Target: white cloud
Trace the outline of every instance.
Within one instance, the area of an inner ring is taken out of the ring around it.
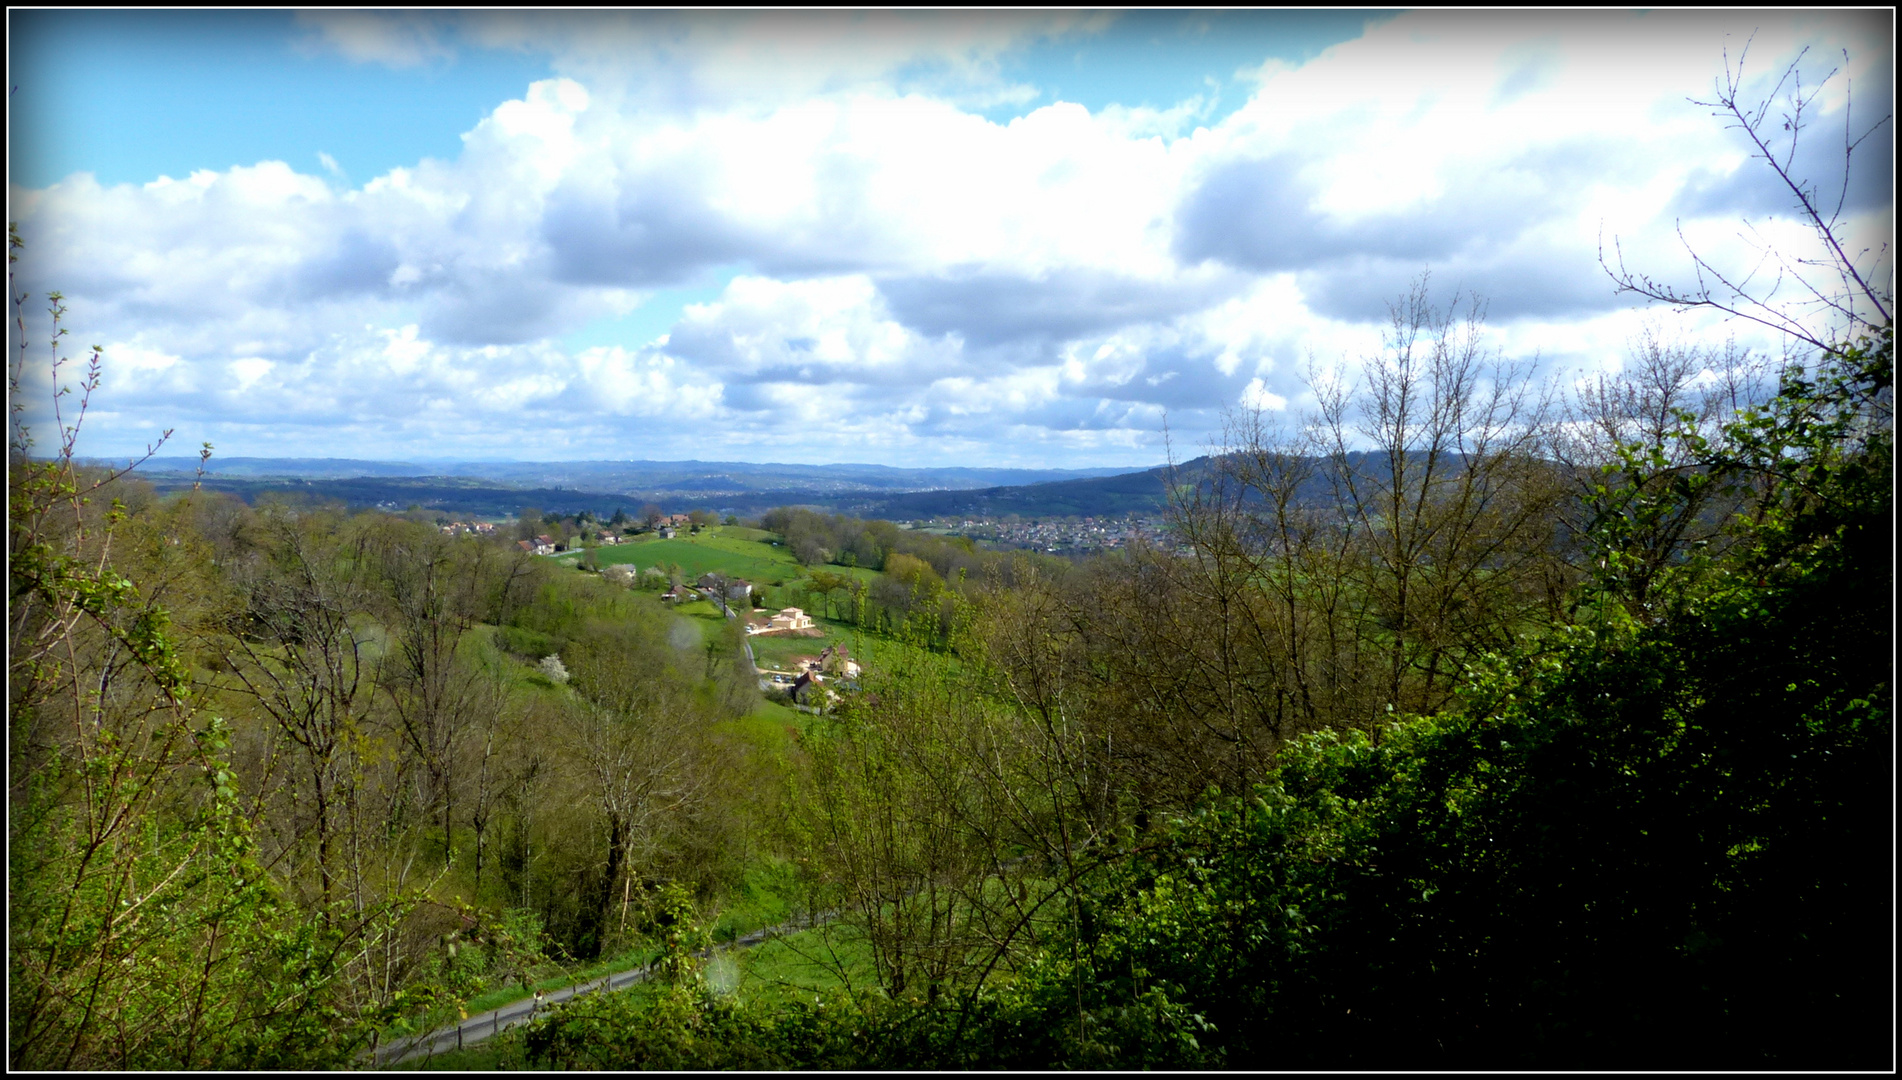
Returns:
[[[1806,44],[1854,43],[1858,76],[1878,79],[1891,60],[1853,38],[1856,23],[1681,14],[1402,15],[1302,66],[1264,65],[1249,103],[1212,126],[1198,98],[1162,110],[1051,105],[1002,124],[968,112],[973,94],[1022,94],[996,63],[1005,48],[1061,24],[893,14],[735,17],[486,15],[461,20],[330,12],[307,20],[317,43],[366,61],[411,66],[447,57],[457,41],[553,50],[566,77],[538,81],[472,127],[454,161],[426,160],[345,189],[277,161],[108,188],[83,175],[13,197],[29,246],[29,287],[55,282],[71,297],[72,323],[109,340],[109,409],[127,431],[186,417],[209,426],[376,432],[349,453],[504,452],[643,431],[693,433],[786,456],[850,449],[1002,461],[1038,445],[1055,455],[1154,457],[1162,422],[1210,425],[1225,407],[1298,405],[1304,361],[1366,355],[1385,304],[1427,265],[1439,286],[1487,292],[1504,348],[1572,364],[1598,364],[1629,313],[1596,263],[1599,232],[1620,239],[1631,264],[1663,272],[1684,264],[1672,220],[1700,251],[1728,260],[1749,255],[1734,225],[1749,163],[1735,136],[1684,98],[1707,90],[1729,27],[1733,45],[1757,23],[1761,71]],[[562,336],[713,272],[741,268],[715,300],[687,307],[661,340],[565,349]],[[1859,236],[1892,233],[1892,202],[1858,211]],[[1804,251],[1801,228],[1766,221],[1760,232],[1786,251]],[[1826,122],[1842,102],[1835,82],[1816,103]]]
[[[1258,377],[1249,381],[1238,401],[1244,409],[1253,410],[1277,411],[1286,410],[1288,403],[1287,398],[1268,390],[1263,380]]]

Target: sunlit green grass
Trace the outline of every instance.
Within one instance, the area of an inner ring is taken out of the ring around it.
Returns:
[[[744,950],[733,950],[723,958],[737,970],[736,991],[744,1000],[771,1003],[811,999],[816,992],[844,989],[862,989],[875,983],[870,949],[849,930],[834,924],[776,938]],[[728,976],[717,958],[708,971],[709,980],[718,986]]]
[[[791,747],[795,732],[803,732],[812,721],[811,714],[803,713],[776,702],[761,700],[750,715],[719,721],[720,727],[775,757],[782,757]]]
[[[797,578],[804,572],[785,547],[763,542],[767,534],[759,530],[726,527],[691,536],[594,548],[598,565],[631,564],[642,570],[657,566],[678,565],[686,578],[695,579],[706,573],[718,573],[764,585],[781,585]]]
[[[788,670],[790,660],[795,657],[815,657],[830,644],[843,644],[850,650],[852,641],[849,633],[840,633],[838,628],[819,625],[815,627],[827,631],[824,637],[765,635],[750,637],[756,661],[760,666]]]

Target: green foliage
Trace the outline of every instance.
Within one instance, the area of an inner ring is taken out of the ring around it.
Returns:
[[[558,653],[562,643],[553,636],[523,627],[515,626],[504,626],[496,628],[495,637],[496,644],[507,652],[522,658],[533,660]]]
[[[1882,940],[1893,925],[1885,864],[1890,828],[1890,487],[1887,344],[1873,343],[1825,361],[1818,376],[1788,379],[1776,403],[1741,421],[1743,452],[1703,461],[1709,476],[1756,486],[1759,512],[1738,524],[1746,538],[1727,565],[1663,567],[1657,581],[1677,598],[1657,620],[1578,626],[1472,672],[1463,709],[1365,735],[1313,734],[1284,751],[1276,777],[1247,799],[1219,800],[1179,825],[1130,869],[1130,884],[1108,890],[1089,942],[1091,984],[1126,1004],[1153,985],[1210,1019],[1228,1065],[1252,1067],[1873,1067],[1884,1061],[1888,987]]]
[[[1608,564],[1590,585],[1592,617],[1471,667],[1458,709],[1361,732],[1317,732],[1286,745],[1268,782],[1116,842],[1068,929],[1007,978],[951,995],[920,995],[881,975],[887,991],[817,1006],[738,1002],[679,987],[658,1004],[600,1003],[626,1019],[543,1045],[550,1060],[610,1066],[1456,1068],[1880,1068],[1887,1056],[1890,823],[1892,424],[1885,395],[1892,366],[1886,334],[1786,380],[1776,401],[1739,419],[1724,446],[1690,445],[1698,481],[1658,486],[1633,448],[1592,541],[1613,554],[1696,498],[1699,484],[1733,485],[1753,496],[1723,556],[1654,562],[1640,581]],[[812,737],[822,845],[848,862],[859,848],[881,874],[851,878],[874,890],[860,922],[893,931],[929,888],[900,864],[922,858],[942,883],[960,862],[955,834],[978,825],[980,786],[952,786],[959,736],[984,726],[948,697],[923,713],[961,716],[950,728],[906,722],[929,688],[898,683],[867,717],[843,716]],[[949,944],[899,933],[881,947],[892,972],[907,948]]]
[[[99,385],[99,349],[94,350],[71,421],[60,420],[58,453],[35,462],[19,404],[27,351],[22,314],[20,354],[8,381],[14,403],[9,460],[9,719],[11,751],[9,838],[9,1065],[18,1068],[143,1068],[296,1066],[344,1061],[366,1029],[338,1009],[332,984],[351,935],[286,902],[259,862],[231,760],[231,729],[222,719],[197,714],[188,672],[169,630],[170,616],[113,564],[111,542],[128,517],[118,499],[101,515],[91,501],[115,477],[86,474],[72,456],[91,392]],[[64,308],[51,296],[55,380],[67,361],[57,357]],[[15,292],[16,314],[27,300]]]

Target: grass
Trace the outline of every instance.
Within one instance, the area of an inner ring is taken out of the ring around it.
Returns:
[[[775,758],[781,758],[792,748],[793,732],[803,733],[812,721],[812,716],[771,701],[761,700],[751,714],[719,722],[722,727]]]
[[[708,928],[714,943],[726,943],[755,930],[784,923],[792,917],[796,898],[800,892],[797,869],[791,862],[769,858],[756,861],[747,867],[737,892]]]
[[[598,565],[632,564],[643,570],[656,565],[677,564],[690,581],[710,572],[744,579],[757,584],[782,585],[801,576],[803,571],[786,548],[766,542],[767,533],[760,530],[729,526],[692,536],[607,546],[594,549]]]
[[[717,606],[710,601],[704,600],[696,600],[676,605],[673,610],[676,614],[711,621],[716,625],[726,617]]]
[[[860,988],[872,985],[874,973],[869,948],[836,925],[811,929],[761,943],[753,948],[728,954],[710,964],[709,979],[716,982],[733,976],[718,969],[723,958],[737,969],[736,991],[750,1002],[777,1003],[803,998],[809,1000],[813,993],[847,987]]]
[[[410,1071],[492,1072],[507,1069],[533,1068],[523,1061],[519,1032],[511,1031],[459,1051],[451,1051],[426,1058],[412,1060],[391,1068]]]
[[[718,632],[718,627],[725,621],[725,617],[715,605],[708,601],[700,600],[677,605],[673,609],[674,613],[684,617],[684,623],[697,633],[701,642],[705,642]]]

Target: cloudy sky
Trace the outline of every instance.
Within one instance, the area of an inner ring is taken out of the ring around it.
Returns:
[[[912,465],[1143,466],[1201,446],[1232,408],[1302,409],[1307,363],[1348,367],[1377,348],[1387,305],[1425,271],[1442,303],[1465,290],[1488,300],[1492,344],[1563,379],[1617,365],[1640,322],[1665,314],[1617,295],[1598,262],[1600,236],[1619,241],[1630,264],[1676,282],[1691,281],[1681,234],[1712,259],[1745,268],[1750,234],[1800,255],[1805,236],[1745,140],[1697,104],[1749,42],[1745,96],[1761,96],[1805,47],[1805,90],[1840,67],[1814,100],[1796,168],[1841,196],[1845,101],[1856,133],[1888,113],[1893,81],[1890,13],[1470,13],[444,14],[11,11],[9,213],[26,240],[21,286],[66,293],[73,344],[106,346],[106,370],[81,452],[125,455],[170,427],[179,453],[211,440],[222,455],[467,459],[712,459]],[[1879,247],[1894,233],[1890,127],[1865,142],[1843,209],[1856,242]],[[1766,344],[1743,327],[1665,316],[1672,332]]]

